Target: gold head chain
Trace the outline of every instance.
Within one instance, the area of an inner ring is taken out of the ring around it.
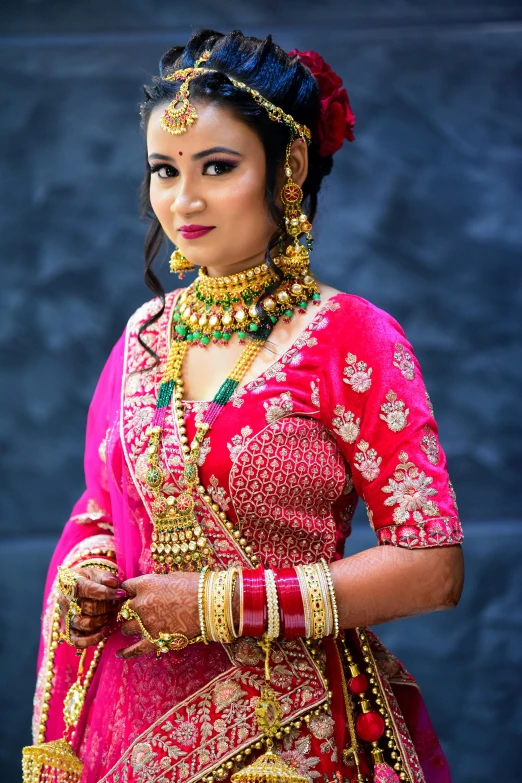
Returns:
[[[182,83],[176,95],[165,111],[160,122],[162,128],[173,135],[182,135],[197,120],[198,116],[194,106],[190,102],[189,84],[192,79],[204,73],[217,73],[219,70],[201,67],[201,63],[208,61],[211,55],[211,51],[207,50],[198,59],[193,66],[174,72],[163,78],[166,82],[182,81]],[[266,99],[256,90],[226,74],[230,82],[236,87],[249,93],[259,105],[265,108],[270,118],[275,121],[285,123],[290,129],[294,138],[304,138],[309,145],[311,141],[311,133],[308,127],[295,121],[293,117]]]

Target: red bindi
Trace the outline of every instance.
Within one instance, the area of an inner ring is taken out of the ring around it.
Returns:
[[[182,153],[184,152],[180,151],[177,153],[181,156],[184,154]]]

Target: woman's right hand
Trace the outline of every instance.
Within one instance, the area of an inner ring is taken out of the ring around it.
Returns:
[[[70,625],[70,638],[75,647],[81,649],[98,644],[101,640],[110,634],[110,627],[115,618],[123,600],[128,597],[126,591],[119,588],[118,578],[106,570],[88,566],[84,568],[76,567],[72,569],[78,576],[75,601],[81,608],[81,615],[76,614],[72,617]],[[62,621],[65,622],[69,609],[69,600],[60,593],[58,599]]]

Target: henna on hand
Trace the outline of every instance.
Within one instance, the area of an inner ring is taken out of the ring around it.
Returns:
[[[160,633],[182,633],[190,639],[200,634],[197,599],[199,572],[181,572],[168,574],[148,574],[125,581],[122,586],[131,597],[129,607],[138,613],[147,631],[156,639]],[[154,650],[154,646],[145,640],[117,652],[118,656],[123,658],[138,657]],[[134,619],[123,624],[121,630],[124,635],[140,635],[139,626]]]
[[[110,634],[110,625],[114,622],[121,603],[127,596],[126,592],[118,587],[118,581],[115,575],[111,574],[104,570],[93,567],[83,568],[77,566],[73,570],[79,575],[76,601],[81,608],[81,615],[75,615],[71,620],[71,640],[76,647],[83,648],[98,644],[102,639]],[[69,601],[59,592],[58,599],[61,617],[64,624],[69,610]]]

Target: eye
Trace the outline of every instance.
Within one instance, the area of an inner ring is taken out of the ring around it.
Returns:
[[[237,164],[225,161],[219,160],[212,161],[208,161],[205,165],[204,170],[207,175],[214,176],[219,176],[227,173],[235,168]]]
[[[178,172],[174,167],[170,165],[160,164],[156,164],[150,166],[151,175],[157,173],[160,179],[165,179],[177,176]]]

